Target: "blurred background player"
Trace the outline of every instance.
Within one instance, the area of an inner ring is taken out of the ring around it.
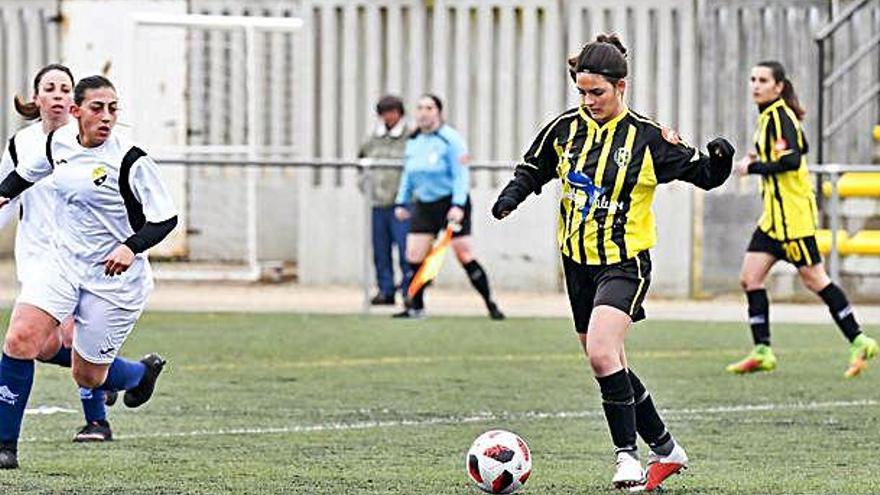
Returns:
[[[34,78],[32,98],[29,102],[17,96],[15,100],[15,108],[24,119],[39,121],[21,130],[11,137],[0,164],[0,177],[6,177],[17,165],[19,161],[26,163],[34,156],[44,155],[47,135],[68,123],[74,85],[74,78],[68,67],[57,64],[50,64],[40,69]],[[52,254],[52,236],[55,231],[56,199],[54,182],[50,176],[26,191],[12,203],[0,209],[0,228],[10,223],[15,215],[19,215],[19,223],[16,231],[15,248],[16,273],[20,284],[39,276],[39,269]],[[112,432],[106,418],[105,400],[112,405],[116,399],[116,392],[107,393],[103,391],[81,388],[80,393],[86,423],[73,438],[75,442],[112,440]],[[38,361],[55,364],[65,367],[71,367],[71,350],[74,328],[74,319],[70,316],[63,320],[55,334],[50,337],[37,357]]]
[[[502,191],[491,211],[496,218],[503,219],[532,193],[539,194],[543,185],[557,177],[562,184],[558,224],[558,242],[562,255],[566,284],[578,337],[600,387],[604,410],[615,449],[617,469],[611,481],[615,487],[654,490],[668,477],[684,468],[689,461],[683,448],[671,437],[645,386],[628,365],[623,343],[631,323],[645,318],[642,303],[650,283],[651,265],[649,249],[657,243],[652,205],[655,186],[680,179],[707,190],[722,185],[730,173],[734,151],[727,141],[720,138],[708,143],[708,156],[684,143],[676,133],[628,109],[624,102],[628,69],[626,50],[616,35],[600,35],[569,60],[569,73],[582,97],[582,105],[564,112],[540,131],[524,157],[524,162],[516,167],[514,178]],[[636,433],[650,446],[647,476],[637,454]]]
[[[43,262],[36,280],[25,279],[11,318],[0,366],[0,468],[18,468],[17,443],[34,375],[34,361],[65,317],[75,313],[76,327],[73,343],[72,376],[82,388],[126,391],[124,402],[128,407],[138,407],[149,400],[166,361],[152,353],[137,363],[116,357],[141,313],[153,286],[151,268],[144,252],[164,239],[176,226],[177,212],[155,164],[142,150],[111,134],[117,119],[118,100],[112,83],[102,76],[90,76],[76,83],[71,111],[78,124],[61,127],[47,136],[44,156],[22,163],[0,182],[0,207],[52,173],[60,206],[52,256]]]
[[[401,168],[377,167],[370,170],[370,190],[366,192],[372,196],[372,240],[373,260],[377,278],[378,292],[371,300],[372,305],[394,305],[396,289],[393,265],[393,249],[397,246],[401,275],[400,290],[405,300],[409,280],[412,276],[410,265],[406,259],[406,239],[410,222],[406,219],[399,219],[394,213],[395,200],[402,173]],[[409,133],[404,118],[405,111],[403,102],[398,96],[388,95],[381,98],[375,107],[379,120],[372,135],[360,148],[359,158],[402,161]]]
[[[770,348],[769,305],[765,281],[772,266],[781,259],[794,264],[805,287],[819,296],[828,307],[833,319],[850,343],[849,367],[844,375],[851,377],[858,375],[879,351],[877,342],[862,333],[846,294],[827,276],[816,241],[817,209],[815,197],[806,162],[808,145],[800,123],[805,113],[781,63],[767,60],[752,68],[750,80],[751,94],[760,112],[754,137],[755,149],[736,163],[735,170],[738,175],[756,174],[761,176],[763,212],[747,249],[741,272],[741,285],[747,296],[749,320],[755,347],[747,357],[726,367],[729,372],[745,373],[774,370],[778,361]]]
[[[444,123],[442,115],[443,105],[439,97],[427,93],[418,100],[416,113],[417,129],[407,142],[405,164],[396,200],[395,214],[400,221],[412,217],[407,242],[407,259],[414,275],[426,257],[438,232],[443,230],[449,222],[461,227],[453,234],[452,247],[458,260],[465,270],[471,283],[483,298],[490,317],[495,320],[502,320],[504,316],[491,296],[488,275],[475,258],[471,238],[471,204],[469,196],[469,174],[467,168],[468,153],[464,141],[457,131]],[[404,311],[394,316],[402,318],[422,317],[424,313],[424,294],[427,283],[408,302]],[[405,206],[412,202],[412,214]]]

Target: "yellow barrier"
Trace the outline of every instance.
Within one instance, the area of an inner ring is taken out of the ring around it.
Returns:
[[[816,231],[816,239],[819,250],[823,255],[827,255],[830,251],[831,245],[831,231],[822,229]],[[847,232],[843,230],[838,230],[837,240],[838,252],[842,254],[843,247],[849,240],[849,236]]]
[[[871,172],[869,173],[847,173],[842,175],[838,182],[838,193],[840,197],[873,197],[880,196],[880,172]],[[822,185],[823,193],[825,197],[831,197],[831,183],[825,180]]]
[[[858,232],[843,244],[839,244],[840,248],[841,255],[871,255],[873,256],[880,255],[880,231],[872,230]]]

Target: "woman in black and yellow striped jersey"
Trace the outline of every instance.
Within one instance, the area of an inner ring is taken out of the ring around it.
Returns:
[[[651,264],[649,249],[656,243],[655,222],[652,206],[656,185],[680,179],[707,190],[721,185],[730,174],[734,150],[726,140],[718,138],[707,145],[708,155],[685,143],[678,134],[627,108],[623,98],[627,85],[626,50],[616,35],[602,35],[584,46],[579,55],[569,60],[570,75],[582,97],[582,104],[559,115],[540,131],[511,180],[501,193],[491,212],[498,220],[507,216],[531,193],[539,194],[545,183],[559,177],[562,191],[558,217],[558,239],[576,331],[598,382],[616,455],[617,469],[611,481],[617,488],[656,489],[668,477],[684,468],[688,461],[685,451],[670,435],[643,383],[628,366],[623,343],[631,323],[645,317],[642,305],[650,280]],[[647,476],[636,453],[636,433],[650,446]]]
[[[799,102],[791,82],[787,79],[784,68],[779,62],[767,61],[752,67],[750,82],[752,96],[760,112],[754,137],[755,149],[736,163],[735,170],[738,175],[760,175],[763,211],[744,258],[741,276],[741,285],[747,296],[749,321],[755,347],[744,359],[728,366],[727,371],[742,374],[776,369],[777,360],[770,347],[769,304],[765,283],[768,272],[777,261],[784,260],[795,266],[805,287],[819,296],[828,307],[833,319],[850,343],[850,362],[845,377],[857,376],[866,366],[867,360],[875,356],[879,350],[877,342],[862,333],[845,294],[828,276],[824,268],[815,237],[817,220],[815,196],[806,165],[808,146],[801,124],[805,112]]]

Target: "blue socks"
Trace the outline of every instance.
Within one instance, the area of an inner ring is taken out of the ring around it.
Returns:
[[[71,353],[71,349],[61,346],[57,354],[51,358],[42,362],[53,364],[63,367],[70,368],[72,361]]]
[[[107,378],[103,384],[97,389],[105,391],[111,391],[128,390],[137,386],[140,382],[146,370],[146,366],[142,363],[138,361],[130,361],[123,358],[117,357],[110,366]]]
[[[79,389],[86,423],[91,423],[97,421],[106,421],[105,391],[101,390],[96,390],[80,387]]]
[[[16,443],[19,437],[22,421],[34,378],[34,360],[23,360],[12,358],[3,353],[0,363],[0,442]]]

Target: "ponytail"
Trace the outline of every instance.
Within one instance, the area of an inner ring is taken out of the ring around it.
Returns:
[[[803,120],[806,114],[805,110],[800,103],[793,86],[790,80],[786,79],[783,82],[783,89],[781,95],[787,106],[791,108],[799,120]]]
[[[26,120],[34,120],[40,117],[40,110],[34,101],[26,102],[20,95],[14,95],[14,106],[16,111]]]
[[[17,112],[24,118],[28,120],[34,120],[40,117],[40,110],[34,101],[29,102],[19,95],[14,95],[14,106]],[[53,63],[42,67],[36,74],[33,81],[33,89],[35,96],[39,91],[39,85],[43,77],[48,73],[54,70],[61,71],[69,77],[71,82],[72,87],[75,82],[72,72],[68,67],[61,64]]]
[[[785,68],[778,61],[764,61],[757,64],[757,66],[770,69],[773,77],[776,82],[782,82],[783,88],[780,96],[784,101],[788,107],[792,109],[799,120],[803,120],[804,116],[806,115],[806,111],[800,103],[793,86],[790,80],[786,76]]]

